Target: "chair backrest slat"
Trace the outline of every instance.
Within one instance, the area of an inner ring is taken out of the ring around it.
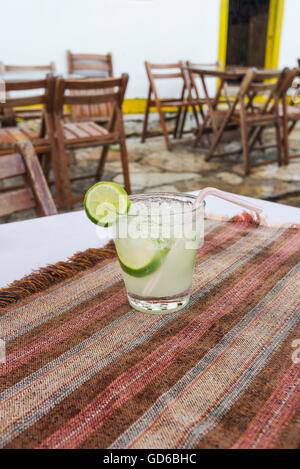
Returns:
[[[271,91],[276,89],[277,85],[277,83],[254,83],[249,86],[249,91],[260,92]]]
[[[49,111],[51,110],[53,102],[54,78],[49,75],[43,80],[23,80],[13,81],[9,80],[5,81],[5,89],[7,93],[19,91],[25,91],[26,93],[22,96],[17,95],[12,97],[8,94],[5,102],[0,102],[0,109],[11,108],[18,106],[44,105],[46,110]],[[34,92],[30,95],[28,95],[28,91]],[[39,94],[34,93],[38,92]]]
[[[222,64],[218,61],[214,63],[195,63],[190,61],[186,61],[186,65],[190,67],[220,67],[221,65]]]
[[[6,192],[0,194],[0,217],[34,208],[35,208],[36,204],[32,193],[29,188],[23,188],[13,191]]]
[[[72,54],[72,58],[75,60],[79,60],[83,61],[84,60],[95,61],[99,60],[100,61],[106,61],[108,56],[109,55],[93,54]]]
[[[65,79],[64,82],[65,89],[70,89],[70,90],[74,89],[78,90],[79,89],[100,89],[111,88],[116,86],[120,86],[122,83],[122,78],[109,78],[97,79],[91,78],[85,79],[79,78],[77,79]]]
[[[103,63],[93,63],[87,64],[86,62],[84,63],[80,63],[74,64],[74,71],[79,70],[86,70],[84,71],[93,70],[105,71],[109,72],[110,68],[108,64]]]
[[[21,156],[20,154],[15,153],[8,155],[0,156],[0,181],[1,179],[10,178],[19,175],[24,174],[26,170]]]
[[[77,79],[67,80],[60,77],[57,78],[55,101],[55,111],[62,114],[63,106],[67,104],[76,106],[111,103],[113,108],[116,103],[121,103],[123,99],[128,80],[128,75],[124,74],[121,78],[107,78],[102,80],[96,79]],[[70,89],[71,93],[67,94]]]
[[[38,71],[42,71],[55,72],[55,64],[54,62],[50,62],[50,64],[46,65],[39,65],[35,66],[27,65],[9,65],[3,64],[4,72],[17,72]]]
[[[151,70],[158,69],[173,69],[180,68],[179,62],[175,63],[161,64],[152,64],[154,63],[147,62]]]
[[[100,104],[112,102],[117,102],[119,99],[119,93],[114,93],[96,94],[97,89],[96,91],[95,89],[95,94],[88,94],[76,96],[77,95],[68,95],[63,98],[63,100],[64,104],[69,105],[85,105]]]
[[[174,73],[162,74],[158,73],[156,74],[152,74],[152,77],[155,79],[161,79],[178,78],[182,78],[182,73]]]
[[[43,104],[46,104],[48,98],[44,95],[37,95],[35,96],[29,96],[31,97],[26,96],[19,98],[7,98],[5,103],[1,103],[0,107],[7,107],[11,108],[16,107],[27,106]]]
[[[6,89],[7,92],[14,91],[32,90],[37,89],[45,88],[47,85],[47,79],[44,79],[40,80],[9,80],[5,81],[5,85]]]
[[[145,65],[149,78],[155,79],[168,78],[183,78],[183,63],[182,61],[176,62],[178,63],[158,64],[153,64],[147,61],[145,61]],[[164,74],[163,72],[155,73],[154,70],[158,70],[160,71],[165,70]],[[173,70],[177,68],[177,72],[171,72],[168,70]]]

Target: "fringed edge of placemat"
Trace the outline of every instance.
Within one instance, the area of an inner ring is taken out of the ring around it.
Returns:
[[[55,264],[44,267],[12,283],[7,287],[0,289],[0,309],[16,302],[21,299],[46,289],[55,284],[72,277],[77,273],[84,271],[94,266],[105,259],[111,258],[116,256],[116,253],[113,241],[111,241],[101,248],[87,249],[86,251],[77,253],[66,261],[61,261]]]
[[[113,241],[111,241],[103,247],[96,249],[89,249],[83,252],[80,252],[74,255],[66,261],[62,261],[55,264],[44,267],[21,279],[15,281],[5,288],[0,289],[0,310],[18,301],[23,298],[42,291],[55,284],[72,277],[77,273],[87,270],[103,260],[116,256],[116,253]],[[226,221],[236,223],[243,223],[252,224],[256,226],[260,225],[260,219],[258,215],[254,216],[247,212],[237,215]]]

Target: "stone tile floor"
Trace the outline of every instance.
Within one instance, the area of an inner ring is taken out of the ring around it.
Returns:
[[[222,158],[217,157],[208,162],[204,161],[205,148],[193,148],[191,144],[193,134],[187,134],[183,139],[179,141],[171,152],[167,151],[162,137],[150,138],[142,145],[140,137],[142,122],[138,115],[135,119],[127,116],[126,121],[127,141],[132,189],[133,193],[165,191],[174,192],[181,192],[195,190],[210,186],[240,194],[300,207],[300,158],[292,160],[288,166],[278,167],[277,163],[253,169],[250,176],[244,177],[242,154]],[[77,175],[92,171],[96,169],[100,152],[99,148],[81,150],[70,156],[72,174]],[[104,180],[110,180],[122,184],[123,180],[119,152],[117,148],[110,150],[104,173]],[[91,179],[73,183],[74,193],[82,194],[95,182]],[[291,148],[300,151],[300,126],[294,130],[291,139]],[[14,221],[33,217],[32,212],[5,217],[2,222]],[[253,155],[255,159],[272,159],[275,151],[271,150],[262,155],[260,152]],[[239,142],[231,142],[227,147],[238,148]],[[273,135],[270,130],[265,140],[273,140]],[[152,116],[152,128],[157,127],[157,121]],[[80,209],[83,204],[79,203],[73,210]],[[173,124],[171,119],[168,124],[171,128]]]

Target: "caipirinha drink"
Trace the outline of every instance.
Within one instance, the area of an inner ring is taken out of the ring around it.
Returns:
[[[126,288],[129,301],[132,307],[140,311],[151,313],[162,314],[179,310],[185,307],[189,301],[196,256],[199,246],[203,243],[204,233],[204,203],[194,209],[195,196],[164,193],[131,196],[128,200],[118,201],[116,207],[116,199],[112,204],[112,193],[108,202],[106,193],[106,200],[96,201],[99,196],[96,191],[94,197],[86,197],[85,208],[90,207],[94,214],[88,213],[90,218],[101,219],[101,226],[111,226],[114,240]],[[122,188],[121,199],[125,195]]]

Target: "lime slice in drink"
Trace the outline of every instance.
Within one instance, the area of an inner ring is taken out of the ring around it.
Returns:
[[[130,205],[130,200],[125,190],[117,184],[112,182],[100,182],[91,187],[86,193],[84,201],[84,207],[87,215],[92,222],[103,227],[107,227],[113,224],[116,219],[116,214],[124,214],[128,212]]]
[[[132,276],[140,278],[149,275],[157,270],[161,265],[164,259],[169,250],[169,247],[160,249],[158,244],[154,240],[148,239],[133,239],[127,238],[125,239],[118,239],[116,242],[116,247],[121,268],[126,273]]]

